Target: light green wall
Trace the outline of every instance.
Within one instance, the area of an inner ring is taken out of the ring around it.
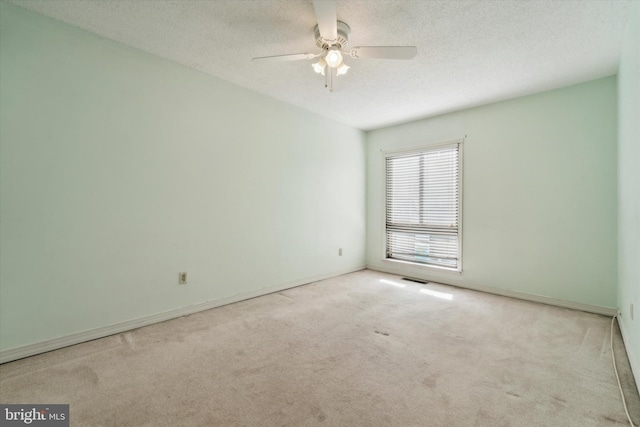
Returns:
[[[640,386],[640,2],[636,1],[625,32],[618,81],[619,135],[619,147],[618,156],[619,168],[618,243],[619,259],[618,306],[621,311],[620,321],[624,330],[627,348],[637,382]],[[630,316],[630,303],[634,303],[634,320]]]
[[[367,264],[374,268],[467,287],[486,287],[611,308],[616,306],[617,251],[616,226],[616,78],[611,77],[582,84],[444,115],[367,133]],[[453,139],[464,136],[463,179],[463,271],[461,275],[437,273],[423,268],[403,268],[382,259],[384,254],[384,169],[382,151],[390,151]]]
[[[365,135],[360,131],[153,56],[125,47],[0,1],[0,235],[0,348],[4,350],[208,301],[364,266],[365,218]],[[188,271],[189,285],[178,286],[177,273]]]

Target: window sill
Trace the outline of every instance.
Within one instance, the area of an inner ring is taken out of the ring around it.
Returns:
[[[432,265],[418,263],[407,261],[400,260],[387,258],[383,258],[382,261],[388,263],[399,265],[403,265],[409,267],[414,267],[434,272],[440,273],[460,276],[462,272],[460,270],[443,267]]]

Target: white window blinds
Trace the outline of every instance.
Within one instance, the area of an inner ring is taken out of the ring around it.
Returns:
[[[409,153],[387,154],[386,159],[386,257],[388,258],[433,265],[460,270],[460,240],[459,228],[460,210],[459,202],[460,180],[460,142]]]

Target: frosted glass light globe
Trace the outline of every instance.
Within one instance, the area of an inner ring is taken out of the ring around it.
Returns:
[[[335,49],[330,49],[327,54],[326,53],[325,60],[326,62],[329,67],[334,68],[338,67],[342,62],[342,55],[339,50]]]

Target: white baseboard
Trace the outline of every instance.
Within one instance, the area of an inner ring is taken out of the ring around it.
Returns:
[[[261,296],[322,280],[365,269],[365,265],[359,265],[351,268],[289,282],[234,295],[230,297],[221,298],[194,305],[126,321],[45,341],[6,350],[0,351],[0,364],[31,356],[119,333],[180,317],[213,308]]]
[[[441,277],[430,279],[426,275],[422,275],[428,278],[420,277],[420,279],[442,284],[504,296],[524,300],[583,311],[612,317],[617,314],[617,309],[562,300],[548,297],[484,286],[478,285],[459,284],[448,282],[446,277]],[[408,277],[417,278],[401,268],[384,266],[367,265],[367,269]]]
[[[640,395],[640,362],[637,357],[638,355],[634,354],[631,345],[629,341],[629,336],[626,330],[623,320],[619,316],[617,318],[624,344],[625,350],[626,350],[632,373],[634,377],[636,386]]]

